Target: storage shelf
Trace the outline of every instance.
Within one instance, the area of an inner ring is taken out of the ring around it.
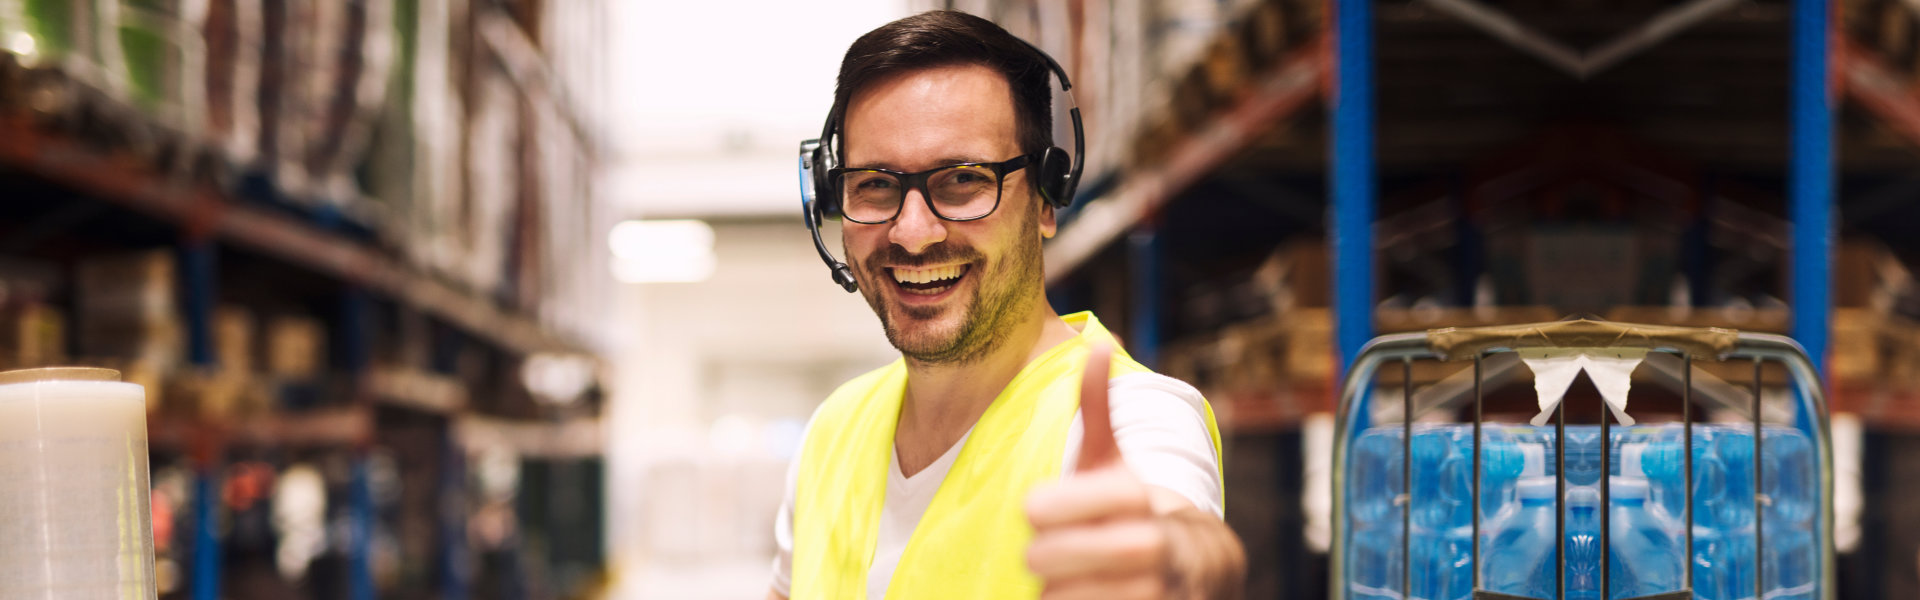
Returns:
[[[352,406],[286,414],[266,414],[216,420],[174,415],[149,415],[148,422],[149,447],[189,453],[212,452],[231,447],[286,449],[349,449],[372,443],[377,426],[376,410],[368,406]],[[507,448],[519,456],[551,459],[599,457],[605,448],[604,422],[594,416],[555,421],[512,420],[468,415],[452,416],[452,435],[462,448],[475,453],[494,448]]]
[[[374,429],[373,412],[365,407],[347,407],[281,415],[260,415],[219,421],[164,415],[150,415],[148,427],[149,443],[152,447],[194,451],[203,446],[208,449],[230,446],[289,448],[327,448],[350,447],[371,441]]]
[[[1328,412],[1333,405],[1333,389],[1326,385],[1296,383],[1276,389],[1256,392],[1220,393],[1207,398],[1213,407],[1222,433],[1237,434],[1267,433],[1294,428],[1315,412]]]
[[[552,110],[554,116],[566,124],[567,131],[593,154],[608,145],[603,136],[584,122],[579,98],[564,86],[553,71],[549,59],[541,51],[527,32],[511,18],[502,14],[486,12],[476,16],[478,38],[486,44],[501,60],[514,84],[524,93],[535,99],[542,110]]]
[[[520,456],[550,459],[591,457],[601,455],[606,447],[605,424],[600,418],[584,417],[550,421],[509,420],[475,416],[463,416],[453,420],[453,434],[456,440],[471,453],[478,453],[488,448],[507,447]]]
[[[241,202],[210,186],[173,181],[132,157],[95,151],[73,139],[39,129],[28,114],[0,114],[0,164],[27,172],[109,202],[179,225],[188,236],[208,236],[361,286],[449,322],[483,339],[515,353],[578,352],[582,346],[546,331],[530,317],[503,309],[487,300],[461,291],[405,266],[366,245],[297,221],[293,218]]]
[[[1322,92],[1329,49],[1325,37],[1307,41],[1297,50],[1251,82],[1236,101],[1210,115],[1196,131],[1176,142],[1164,160],[1127,175],[1110,198],[1090,202],[1045,248],[1046,279],[1049,284],[1057,283],[1140,222],[1148,220],[1172,199],[1258,141],[1261,136],[1291,116]]]
[[[1891,67],[1884,57],[1845,34],[1838,34],[1835,43],[1836,78],[1846,93],[1891,131],[1895,132],[1911,144],[1920,147],[1920,96],[1916,96],[1920,88],[1913,80]]]
[[[457,379],[410,369],[401,369],[386,367],[373,367],[368,373],[368,383],[374,400],[383,404],[408,408],[419,411],[444,415],[458,415],[468,408],[469,396],[467,387]]]

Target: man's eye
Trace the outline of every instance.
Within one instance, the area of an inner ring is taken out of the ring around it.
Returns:
[[[893,188],[893,182],[889,179],[881,177],[873,177],[859,182],[856,186],[859,190],[881,191],[888,190]]]
[[[991,180],[986,174],[973,169],[959,169],[953,178],[954,183],[969,184],[990,182]]]

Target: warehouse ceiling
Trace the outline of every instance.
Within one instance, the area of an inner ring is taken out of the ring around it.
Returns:
[[[848,0],[827,9],[810,2],[768,2],[749,10],[730,10],[725,30],[687,25],[711,20],[715,5],[708,3],[613,2],[608,71],[612,118],[606,127],[614,149],[606,163],[604,189],[619,216],[655,218],[760,218],[775,216],[797,219],[796,152],[799,140],[817,136],[832,98],[835,73],[846,46],[859,35],[907,13],[903,0]]]
[[[1377,156],[1382,175],[1474,168],[1570,132],[1604,130],[1608,138],[1640,146],[1666,160],[1724,173],[1780,173],[1786,164],[1788,137],[1788,5],[1778,1],[1702,2],[1425,0],[1376,6]],[[1326,168],[1324,116],[1311,110],[1292,123],[1273,132],[1240,157],[1238,168],[1316,173]],[[1839,146],[1843,172],[1856,173],[1910,168],[1917,156],[1910,144],[1878,129],[1843,105]],[[1568,59],[1590,58],[1675,12],[1708,10],[1710,14],[1597,69],[1583,73],[1567,64]],[[1463,3],[1497,15],[1534,38],[1506,39],[1449,8]]]

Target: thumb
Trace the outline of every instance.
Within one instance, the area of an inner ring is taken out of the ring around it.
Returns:
[[[1075,471],[1084,472],[1118,463],[1120,459],[1120,453],[1112,431],[1108,393],[1108,380],[1111,363],[1112,347],[1104,343],[1096,343],[1091,346],[1083,376],[1080,397],[1080,408],[1083,426],[1082,443]]]

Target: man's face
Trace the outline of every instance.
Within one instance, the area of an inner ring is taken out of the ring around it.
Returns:
[[[998,346],[1042,298],[1041,239],[1054,234],[1053,214],[1032,191],[1028,169],[1006,175],[997,210],[983,219],[961,222],[945,221],[931,212],[921,190],[908,190],[897,218],[875,226],[844,221],[843,246],[864,297],[880,318],[890,342],[907,357],[930,363],[968,363]],[[1006,80],[995,71],[980,65],[956,65],[912,71],[877,81],[850,98],[844,128],[846,166],[916,172],[962,162],[1001,162],[1020,155],[1011,90]]]

